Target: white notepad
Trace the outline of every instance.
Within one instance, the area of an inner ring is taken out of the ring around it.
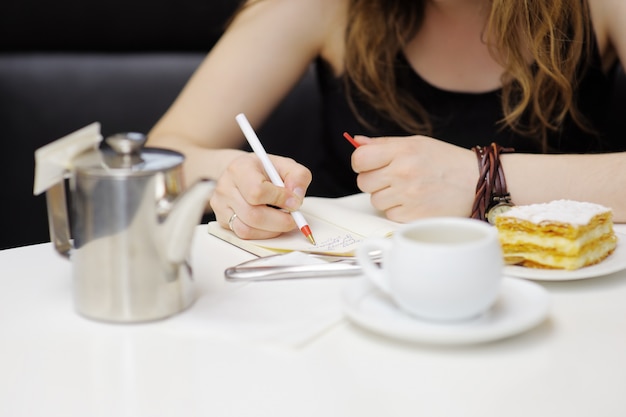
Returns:
[[[208,232],[217,237],[259,256],[265,256],[284,252],[297,251],[331,255],[354,256],[356,248],[360,242],[369,237],[389,237],[401,224],[386,219],[382,213],[370,205],[369,194],[362,193],[340,198],[305,197],[304,202],[300,210],[307,220],[310,226],[316,241],[316,245],[312,245],[297,229],[272,239],[256,240],[246,240],[238,238],[232,231],[223,228],[216,222],[210,222],[208,226]]]

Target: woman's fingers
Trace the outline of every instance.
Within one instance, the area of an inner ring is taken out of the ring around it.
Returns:
[[[450,215],[461,216],[468,215],[471,209],[477,173],[475,157],[471,151],[432,138],[420,136],[385,138],[377,139],[355,150],[352,156],[352,165],[358,173],[357,186],[364,192],[370,193],[373,206],[385,212],[388,218],[395,221],[404,222],[423,217],[438,215]]]
[[[211,199],[210,203],[215,213],[217,220],[222,227],[232,229],[240,238],[249,239],[263,239],[270,238],[291,230],[296,226],[292,217],[286,209],[293,210],[298,209],[301,205],[304,192],[310,181],[311,175],[309,170],[288,158],[270,156],[280,175],[285,177],[285,187],[276,186],[269,181],[258,158],[253,154],[248,154],[234,160],[217,182],[216,189]],[[293,189],[287,188],[287,182],[291,185]]]
[[[306,189],[310,183],[312,177],[308,169],[289,158],[270,155],[270,159],[282,179],[284,186],[276,185],[272,183],[263,169],[261,162],[252,154],[252,165],[233,167],[231,172],[234,177],[239,179],[237,185],[241,193],[250,205],[260,205],[264,204],[292,211],[297,209],[301,206]]]

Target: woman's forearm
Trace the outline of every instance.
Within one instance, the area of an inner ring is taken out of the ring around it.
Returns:
[[[514,202],[519,205],[548,201],[558,199],[567,199],[592,202],[604,205],[613,209],[615,222],[626,222],[626,152],[616,153],[585,155],[545,155],[523,154],[507,154],[501,156],[509,191]]]

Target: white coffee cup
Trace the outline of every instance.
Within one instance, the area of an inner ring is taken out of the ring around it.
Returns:
[[[454,321],[470,319],[488,310],[494,303],[498,295],[503,271],[503,256],[495,227],[481,221],[467,218],[441,217],[420,220],[404,225],[389,239],[368,239],[359,246],[356,254],[365,274],[373,284],[389,295],[401,309],[419,318],[440,321]],[[382,265],[378,267],[372,257],[372,252],[382,252]]]

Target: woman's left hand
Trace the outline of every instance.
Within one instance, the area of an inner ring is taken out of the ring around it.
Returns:
[[[471,213],[478,173],[478,165],[474,152],[436,139],[424,136],[367,138],[362,135],[354,137],[361,145],[352,154],[352,168],[358,174],[357,185],[364,192],[371,193],[371,201],[374,207],[385,212],[388,219],[399,222],[407,222],[419,218],[435,216],[461,216],[468,217]]]

